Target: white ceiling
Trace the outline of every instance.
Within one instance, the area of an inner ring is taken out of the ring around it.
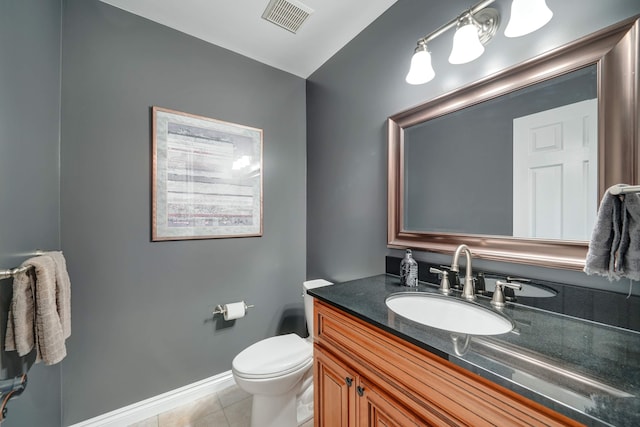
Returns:
[[[262,15],[270,0],[101,0],[106,3],[172,28],[266,64],[304,78],[310,75],[386,10],[398,0],[297,0],[314,10],[295,34],[262,19]]]

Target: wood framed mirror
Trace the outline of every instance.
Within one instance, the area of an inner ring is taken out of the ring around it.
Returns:
[[[597,166],[592,174],[597,173],[592,197],[594,209],[609,186],[619,183],[637,184],[640,177],[640,152],[639,145],[640,125],[638,103],[640,96],[640,19],[634,17],[464,87],[438,97],[426,103],[394,115],[388,119],[388,248],[411,248],[441,253],[453,253],[459,244],[467,244],[477,258],[575,270],[583,270],[590,234],[586,238],[543,237],[514,237],[513,232],[495,232],[490,228],[475,228],[475,218],[495,216],[500,211],[512,212],[513,204],[522,200],[512,191],[497,189],[497,202],[487,204],[497,207],[495,212],[485,209],[479,212],[475,207],[485,196],[472,192],[474,199],[448,187],[459,163],[460,148],[450,156],[440,157],[442,151],[428,145],[434,134],[428,127],[455,116],[472,113],[485,103],[491,111],[496,111],[496,102],[503,98],[531,92],[535,86],[549,87],[564,80],[571,80],[574,75],[592,75],[597,100],[593,107],[597,114],[595,150],[597,154]],[[441,207],[443,213],[467,211],[470,217],[457,220],[461,230],[418,223],[412,217],[428,216],[428,204]],[[416,192],[412,173],[418,163],[426,172],[431,169],[427,160],[434,165],[447,165],[448,173],[421,177],[423,185]],[[456,180],[487,188],[481,171]],[[425,209],[410,209],[409,202],[423,197]],[[508,170],[507,176],[513,178],[515,167],[503,163],[504,167],[486,168]],[[440,192],[435,195],[422,190],[439,187]],[[446,133],[440,146],[447,147],[450,142]],[[460,145],[475,143],[474,135]],[[426,154],[424,159],[413,156],[421,151]],[[423,144],[418,151],[409,144]],[[514,151],[512,141],[508,141],[510,153]],[[421,136],[418,141],[410,141],[416,134]],[[496,178],[495,182],[506,181],[504,176]],[[480,161],[478,168],[486,167]]]

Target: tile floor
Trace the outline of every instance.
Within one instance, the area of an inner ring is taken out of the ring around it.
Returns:
[[[128,427],[250,427],[251,407],[252,400],[251,396],[234,385],[219,392],[194,401],[174,409],[131,425]],[[300,426],[303,427],[313,427],[313,419]]]

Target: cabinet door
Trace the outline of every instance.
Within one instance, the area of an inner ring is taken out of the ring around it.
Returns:
[[[314,371],[315,427],[344,427],[355,426],[355,390],[358,379],[355,373],[320,350],[317,346],[314,351]]]
[[[396,402],[382,391],[378,389],[370,383],[362,378],[356,388],[358,404],[358,427],[423,427],[436,425],[419,418],[403,408]]]
[[[500,426],[563,427],[584,425],[541,405],[465,370],[421,348],[324,303],[316,299],[314,303],[316,332],[314,348],[324,352],[325,357],[335,354],[339,361],[359,373],[367,400],[354,402],[361,414],[362,423],[349,425],[386,426],[436,426],[440,427],[459,426],[487,427]],[[376,390],[365,383],[374,383]],[[321,426],[334,427],[327,424],[315,424]],[[334,426],[345,426],[343,422]],[[316,401],[316,408],[322,408]]]

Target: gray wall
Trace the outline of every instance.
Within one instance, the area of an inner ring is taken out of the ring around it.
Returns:
[[[640,4],[637,0],[585,1],[548,0],[547,4],[555,12],[552,21],[538,32],[516,39],[507,39],[503,34],[508,15],[510,1],[498,0],[492,6],[500,11],[503,23],[498,33],[488,45],[482,57],[468,64],[454,66],[447,63],[454,31],[444,34],[429,44],[437,77],[430,82],[419,86],[408,85],[404,81],[414,47],[418,39],[458,15],[470,5],[467,1],[457,0],[442,2],[415,0],[400,0],[310,77],[307,82],[307,146],[308,157],[307,276],[345,280],[384,272],[384,255],[401,255],[402,251],[386,249],[387,212],[387,167],[386,118],[394,114],[562,45],[629,17],[640,13]],[[613,283],[581,273],[500,263],[476,262],[483,269],[514,273],[625,292],[629,283]],[[417,258],[438,263],[450,263],[451,256],[418,252]],[[456,180],[452,173],[447,179]]]
[[[128,405],[231,369],[232,358],[249,344],[280,332],[304,331],[301,286],[305,278],[306,212],[306,125],[304,80],[94,0],[69,0],[64,2],[61,161],[61,215],[62,245],[66,255],[73,287],[73,329],[63,367],[63,425],[67,425]],[[150,107],[154,105],[264,129],[264,237],[163,242],[150,242]],[[226,328],[210,314],[216,304],[243,300],[256,305],[247,316]]]
[[[0,216],[0,269],[16,267],[38,249],[56,249],[60,248],[59,229],[59,178],[60,55],[61,0],[2,0],[0,4]],[[9,402],[7,416],[3,426],[58,426],[60,418],[60,365],[48,366],[37,364],[28,373],[28,385],[23,394]],[[0,380],[22,375],[23,364],[15,352],[0,351]],[[12,280],[0,281],[0,348],[4,348],[7,312],[12,292],[11,286]],[[25,368],[33,363],[33,354],[25,359]]]
[[[0,192],[0,268],[14,267],[37,248],[65,250],[73,286],[73,332],[68,344],[69,355],[60,367],[33,366],[27,391],[9,405],[8,426],[54,426],[71,424],[231,369],[232,357],[252,342],[280,332],[304,332],[299,288],[305,277],[343,280],[384,272],[384,255],[400,253],[386,249],[386,117],[640,12],[637,0],[570,2],[548,0],[556,16],[544,30],[521,39],[508,40],[498,34],[478,61],[455,67],[446,63],[451,36],[442,36],[432,44],[437,79],[421,87],[406,85],[404,78],[416,40],[469,6],[464,1],[432,2],[401,0],[319,70],[306,82],[297,78],[96,1],[65,0],[62,15],[62,112],[60,108],[61,0],[6,0],[0,3]],[[150,110],[152,104],[264,129],[264,237],[257,238],[150,243]],[[481,267],[606,288],[610,284],[576,273],[496,263],[479,263]],[[257,305],[247,317],[227,326],[211,318],[210,311],[216,304],[244,299]],[[451,257],[424,253],[416,257],[446,263]],[[3,281],[1,295],[5,319],[9,281]],[[17,367],[4,353],[1,366],[9,373]],[[506,16],[506,0],[499,0],[495,6]],[[305,158],[309,169],[305,188]]]

